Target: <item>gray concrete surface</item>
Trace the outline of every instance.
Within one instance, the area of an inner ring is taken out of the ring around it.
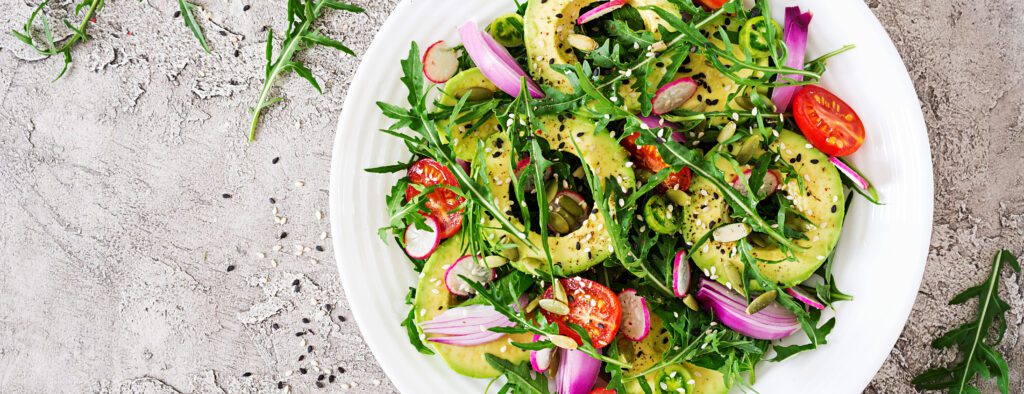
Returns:
[[[335,122],[358,59],[317,48],[301,56],[323,83],[326,93],[320,97],[301,80],[290,76],[277,90],[289,101],[268,111],[256,144],[245,142],[246,111],[259,89],[266,26],[283,29],[284,2],[257,0],[195,0],[207,10],[200,18],[215,52],[204,55],[180,21],[173,1],[110,0],[90,31],[95,39],[74,50],[76,65],[62,81],[50,83],[60,65],[58,59],[38,59],[5,33],[0,39],[0,380],[3,393],[58,392],[274,392],[279,381],[299,392],[315,391],[318,375],[336,375],[325,391],[394,392],[348,316],[329,241],[319,239],[329,226],[315,211],[326,210],[328,173]],[[1019,254],[1024,246],[1024,77],[1024,10],[1017,0],[868,0],[870,5],[892,36],[913,77],[929,127],[936,174],[936,221],[927,273],[910,323],[867,393],[910,393],[909,378],[930,365],[951,359],[953,353],[928,350],[928,341],[974,313],[971,307],[947,307],[949,297],[985,276],[992,251],[1003,246]],[[363,15],[330,14],[321,29],[362,52],[397,0],[358,0],[369,11]],[[1024,292],[1020,275],[1004,279],[1004,296],[1014,307],[1003,348],[1012,369],[1013,392],[1024,392]],[[4,31],[20,26],[32,8],[23,0],[0,0],[6,14],[0,25]],[[273,207],[288,222],[275,224]],[[295,245],[312,249],[294,256]]]

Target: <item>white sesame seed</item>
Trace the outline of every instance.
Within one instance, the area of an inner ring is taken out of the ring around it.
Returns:
[[[266,257],[266,256],[263,252],[259,252],[256,254],[257,258],[262,259]]]
[[[274,259],[271,259],[270,261],[270,265],[273,267],[277,267],[278,266],[278,262]]]
[[[322,232],[320,235],[320,239],[323,240],[327,238],[327,232]]]
[[[315,213],[317,220],[322,220],[323,218],[323,213],[321,210],[317,210]]]
[[[305,182],[301,180],[297,181],[295,183],[296,188],[297,187],[303,187],[305,184]]]

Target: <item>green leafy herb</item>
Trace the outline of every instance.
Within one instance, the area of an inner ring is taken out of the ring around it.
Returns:
[[[324,8],[359,13],[364,10],[357,6],[333,0],[288,0],[287,5],[288,23],[281,49],[275,59],[273,55],[273,29],[268,29],[266,52],[265,79],[255,105],[249,109],[251,117],[249,140],[253,142],[260,116],[264,109],[284,99],[277,97],[271,98],[270,91],[277,79],[292,72],[307,80],[319,93],[323,91],[311,71],[301,61],[295,60],[294,55],[301,50],[318,45],[334,48],[353,56],[354,52],[341,43],[321,34],[311,25],[322,16]]]
[[[507,385],[514,387],[516,393],[543,394],[548,394],[548,383],[543,374],[533,373],[531,368],[528,362],[524,362],[514,365],[508,361],[488,353],[484,355],[487,363],[500,372],[506,377],[508,381]]]
[[[972,383],[978,375],[990,379],[994,378],[1001,393],[1007,394],[1009,390],[1009,373],[1006,361],[995,348],[1003,339],[1007,326],[1005,314],[1011,307],[999,297],[998,291],[1002,268],[1007,265],[1016,272],[1020,272],[1021,268],[1016,258],[1009,251],[1001,250],[994,255],[991,273],[985,282],[970,288],[957,295],[950,301],[951,305],[961,304],[973,298],[978,298],[978,310],[975,320],[966,323],[950,331],[932,342],[933,347],[939,349],[955,347],[962,353],[959,361],[949,366],[933,368],[914,378],[912,382],[918,389],[933,390],[945,389],[949,394],[974,393],[981,393]]]
[[[212,52],[207,42],[205,35],[195,19],[192,10],[198,6],[183,0],[178,0],[178,4],[180,12],[186,27],[188,27],[199,42],[201,46],[207,53]]]
[[[63,20],[64,25],[73,32],[72,36],[59,43],[55,42],[48,17],[42,10],[48,4],[50,0],[43,0],[31,14],[28,20],[23,26],[21,31],[12,30],[11,34],[20,41],[29,46],[42,55],[47,56],[62,54],[64,62],[62,69],[54,79],[55,82],[64,75],[72,61],[71,49],[79,43],[91,38],[87,33],[88,24],[92,22],[95,16],[104,6],[106,0],[84,0],[75,6],[74,15],[78,15],[85,9],[81,22],[76,26],[67,20]],[[36,17],[41,21],[43,33],[44,46],[37,45],[33,37]]]

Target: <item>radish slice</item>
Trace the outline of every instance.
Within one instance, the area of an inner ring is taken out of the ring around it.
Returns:
[[[831,157],[830,160],[842,174],[853,181],[863,190],[869,190],[870,185],[866,179],[862,177],[859,173],[849,166],[838,157]]]
[[[425,220],[428,230],[419,229],[414,224],[407,227],[404,240],[406,253],[411,257],[415,259],[426,259],[436,250],[440,241],[439,222],[431,216],[426,216]]]
[[[781,182],[781,174],[774,170],[768,170],[764,177],[758,194],[762,196],[768,196],[776,192]],[[746,197],[747,194],[746,185],[737,176],[731,185],[739,192]],[[752,171],[751,169],[746,169],[743,173],[745,178],[748,182]]]
[[[734,242],[744,238],[750,234],[750,227],[744,223],[733,223],[718,228],[713,231],[713,237],[716,242]]]
[[[692,271],[688,261],[686,250],[685,249],[679,251],[676,255],[673,264],[673,283],[672,281],[674,295],[680,298],[685,297],[688,293],[689,284],[691,280]]]
[[[459,276],[463,276],[483,285],[491,283],[496,277],[496,271],[492,269],[478,265],[473,256],[463,256],[450,266],[445,273],[445,284],[448,291],[459,296],[469,296],[476,292]]]
[[[627,339],[638,342],[644,340],[650,332],[651,324],[650,312],[645,298],[638,295],[636,289],[625,289],[618,295],[622,309],[622,313],[620,331]]]
[[[544,94],[540,87],[522,69],[511,55],[506,48],[497,43],[490,35],[480,30],[474,21],[468,21],[459,28],[459,32],[466,50],[470,57],[485,76],[504,92],[514,97],[518,97],[521,89],[521,81],[525,78],[529,95],[534,98],[543,98]]]
[[[459,65],[458,56],[454,50],[447,46],[442,39],[429,46],[424,55],[422,60],[423,66],[423,72],[426,78],[432,82],[437,83],[444,83],[451,79],[458,71]]]
[[[626,5],[628,0],[611,0],[594,8],[578,17],[577,24],[581,25],[594,20]]]
[[[471,163],[467,161],[460,159],[456,159],[456,162],[462,167],[466,174],[471,174]]]
[[[530,359],[533,370],[539,373],[545,373],[550,367],[555,354],[555,348],[546,348],[540,350],[530,351]],[[532,342],[538,342],[546,338],[536,334],[535,334]]]
[[[655,94],[652,100],[654,114],[661,115],[674,110],[682,106],[696,91],[698,87],[697,83],[690,77],[685,77],[673,81],[660,88]]]
[[[798,287],[794,287],[785,289],[785,292],[792,296],[803,303],[815,309],[822,310],[825,308],[825,305],[815,296],[808,292],[802,288]]]

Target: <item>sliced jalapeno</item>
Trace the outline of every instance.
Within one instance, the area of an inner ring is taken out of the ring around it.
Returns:
[[[768,41],[768,26],[765,20],[770,20],[775,29],[775,36],[777,40],[782,37],[782,29],[773,19],[767,19],[762,16],[758,16],[750,19],[745,23],[740,32],[739,37],[739,42],[742,47],[749,49],[751,56],[755,58],[765,58],[770,56],[771,45]]]
[[[511,48],[524,45],[524,21],[523,17],[515,13],[508,13],[497,18],[487,27],[486,31],[500,44],[506,47]]]
[[[658,379],[656,393],[661,394],[670,394],[693,393],[696,385],[692,375],[685,367],[678,365],[671,365],[664,368]]]
[[[671,234],[677,232],[681,227],[679,218],[681,213],[674,204],[662,195],[656,195],[649,198],[644,207],[643,217],[648,226],[657,233],[664,234]]]

